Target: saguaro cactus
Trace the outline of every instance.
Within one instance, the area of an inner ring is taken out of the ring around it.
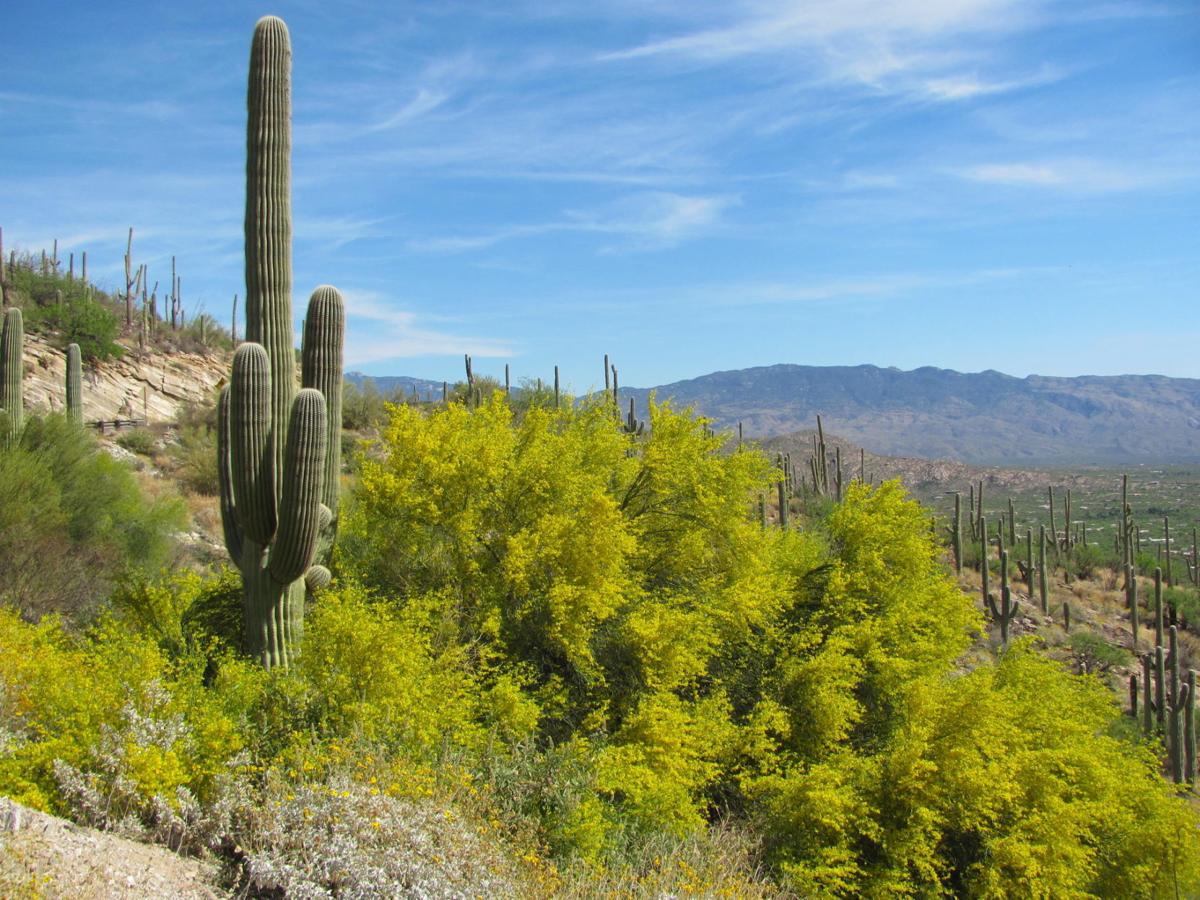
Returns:
[[[1040,604],[1043,614],[1048,614],[1048,596],[1046,562],[1046,540],[1045,525],[1040,525],[1038,567],[1038,587]]]
[[[306,588],[315,589],[330,580],[327,568],[313,564],[322,536],[331,536],[337,500],[337,477],[339,438],[343,315],[341,298],[333,288],[319,287],[310,301],[303,352],[303,389],[296,393],[291,305],[290,134],[290,42],[285,24],[276,17],[265,17],[256,26],[251,54],[248,100],[246,235],[246,340],[235,352],[229,386],[221,394],[218,423],[218,460],[223,524],[228,551],[243,575],[243,648],[267,667],[287,665],[301,639]]]
[[[1136,576],[1132,565],[1126,563],[1124,567],[1126,602],[1130,615],[1133,647],[1136,652],[1139,633],[1139,613],[1137,597]]]
[[[955,564],[955,574],[962,576],[962,538],[961,515],[961,495],[958,491],[954,493],[954,514],[953,523],[949,528],[950,535]]]
[[[2,330],[0,330],[0,408],[6,415],[7,432],[0,436],[7,445],[15,442],[19,436],[23,426],[23,354],[24,334],[22,313],[18,307],[11,307],[5,313]]]
[[[66,407],[68,419],[78,427],[83,424],[82,402],[82,388],[81,353],[79,345],[75,343],[68,344],[66,356],[66,380],[65,385]]]
[[[1186,784],[1191,785],[1195,784],[1196,766],[1196,760],[1195,753],[1196,747],[1195,724],[1196,689],[1197,670],[1192,669],[1188,672],[1186,684],[1187,695],[1184,705],[1184,780]]]
[[[1009,637],[1009,628],[1019,611],[1019,604],[1012,599],[1008,574],[1008,550],[1003,550],[1000,555],[1001,587],[1001,599],[999,605],[991,594],[987,594],[987,604],[993,620],[999,624],[1002,644],[1007,645]]]

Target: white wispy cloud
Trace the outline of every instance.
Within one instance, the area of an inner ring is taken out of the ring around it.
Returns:
[[[347,331],[345,361],[348,367],[401,358],[438,356],[459,356],[464,353],[483,358],[516,356],[516,350],[510,342],[494,338],[454,334],[422,325],[425,318],[396,305],[396,300],[376,291],[352,288],[343,291],[347,312]]]
[[[964,100],[1049,84],[1062,79],[1066,74],[1056,67],[1044,66],[1038,72],[1023,77],[997,80],[989,80],[973,73],[965,73],[927,79],[921,85],[932,99],[948,101]]]
[[[1080,193],[1107,193],[1127,191],[1162,185],[1196,176],[1196,171],[1159,166],[1136,166],[1085,158],[1071,158],[1039,161],[990,163],[963,167],[955,172],[959,177],[973,182],[1016,187],[1049,188]]]
[[[701,235],[719,223],[722,212],[740,201],[735,195],[691,196],[659,191],[626,196],[598,211],[569,211],[560,219],[549,222],[512,225],[473,235],[456,235],[417,239],[408,242],[410,249],[435,252],[459,252],[486,248],[505,241],[565,232],[591,233],[622,238],[625,242],[603,248],[609,250],[645,250],[672,247],[685,240]]]
[[[422,87],[417,90],[415,96],[393,113],[380,121],[368,126],[369,131],[382,131],[389,130],[408,123],[436,109],[445,103],[451,97],[448,92],[434,90]]]

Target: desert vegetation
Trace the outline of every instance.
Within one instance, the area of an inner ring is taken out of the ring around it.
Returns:
[[[298,388],[291,308],[289,34],[278,18],[257,25],[250,64],[246,330],[219,398],[189,414],[175,472],[192,493],[216,495],[228,563],[182,565],[173,554],[184,511],[177,495],[155,494],[101,448],[69,399],[67,415],[36,415],[22,404],[22,341],[27,320],[72,345],[67,394],[78,398],[80,359],[93,359],[66,318],[40,318],[34,279],[55,279],[54,266],[8,266],[14,297],[0,342],[0,794],[40,810],[219,861],[225,888],[250,896],[481,896],[1178,897],[1200,893],[1200,824],[1189,798],[1195,775],[1195,674],[1190,669],[1196,557],[1146,554],[1127,502],[1115,544],[1088,542],[1067,501],[1038,532],[987,517],[981,487],[932,514],[894,481],[876,483],[817,435],[806,464],[713,428],[690,410],[652,401],[644,422],[626,407],[610,361],[603,393],[572,398],[559,383],[488,381],[472,372],[440,396],[386,404],[369,389],[342,385],[342,297],[330,286],[315,289],[305,319]],[[120,306],[86,292],[63,303],[93,304],[119,327]],[[156,453],[153,435],[129,432],[126,453]],[[152,311],[129,336],[144,341]],[[0,885],[33,893],[36,882]],[[363,439],[345,444],[344,423]]]

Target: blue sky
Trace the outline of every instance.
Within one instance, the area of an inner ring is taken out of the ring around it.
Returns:
[[[293,153],[296,315],[316,283],[338,285],[349,302],[348,369],[455,379],[467,351],[479,372],[549,377],[556,362],[576,390],[597,384],[608,351],[629,385],[652,385],[717,370],[776,363],[897,365],[1064,375],[1150,372],[1200,378],[1200,7],[1194,2],[1086,2],[1058,0],[922,0],[810,2],[609,0],[484,3],[432,3],[59,3],[6,5],[0,104],[0,220],[6,247],[88,250],[91,274],[116,285],[127,226],[135,226],[135,259],[164,281],[176,254],[186,303],[228,320],[232,294],[241,293],[246,63],[254,20],[270,11],[287,20],[294,44]]]

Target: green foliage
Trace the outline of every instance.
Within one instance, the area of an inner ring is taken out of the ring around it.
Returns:
[[[1189,586],[1166,587],[1164,583],[1163,592],[1163,600],[1169,607],[1174,608],[1188,626],[1194,627],[1200,623],[1200,590]]]
[[[1200,885],[1200,844],[1193,812],[1176,800],[1157,773],[1158,761],[1146,750],[1105,733],[1118,714],[1110,693],[1095,680],[1068,675],[1024,646],[1014,645],[997,666],[980,668],[966,676],[921,678],[908,686],[904,721],[877,755],[838,752],[815,764],[794,766],[759,782],[775,857],[790,886],[802,896],[1161,897],[1191,895]]]
[[[82,282],[51,273],[44,276],[33,268],[18,265],[10,274],[11,294],[22,303],[27,331],[52,335],[55,344],[65,350],[70,343],[78,343],[83,361],[94,362],[121,356],[125,352],[115,341],[121,325],[113,308],[113,301],[101,292],[94,291]]]
[[[1102,568],[1116,566],[1118,561],[1114,552],[1105,549],[1093,543],[1086,546],[1077,543],[1072,549],[1069,558],[1069,564],[1075,576],[1082,579],[1089,579],[1094,577]]]
[[[154,452],[156,439],[154,433],[147,428],[134,428],[120,433],[116,439],[116,443],[123,448],[139,455],[148,456]]]
[[[343,385],[342,406],[342,428],[351,431],[364,431],[368,429],[381,426],[387,419],[386,400],[372,379],[366,379],[360,387],[356,382],[346,380]]]
[[[1083,672],[1103,672],[1115,667],[1127,666],[1131,663],[1130,654],[1125,649],[1111,644],[1100,635],[1091,631],[1075,631],[1070,638],[1070,647]]]
[[[183,509],[178,500],[146,498],[130,468],[103,452],[92,435],[75,427],[60,415],[29,419],[18,445],[0,453],[0,597],[33,616],[50,611],[86,612],[105,598],[120,576],[129,570],[153,571],[167,563],[175,546],[170,534],[182,527]]]
[[[180,573],[131,581],[113,597],[111,616],[81,638],[49,620],[38,627],[0,616],[0,732],[12,752],[0,756],[0,790],[89,817],[88,785],[98,785],[143,822],[181,789],[213,799],[226,772],[237,775],[237,794],[270,799],[271,811],[258,818],[310,838],[235,837],[240,847],[294,859],[341,820],[355,833],[327,850],[375,858],[383,844],[371,832],[419,811],[404,804],[457,792],[447,810],[476,809],[480,821],[612,886],[634,865],[646,882],[703,895],[714,875],[660,878],[657,854],[722,832],[712,826],[726,816],[762,837],[765,866],[797,896],[1190,897],[1200,889],[1200,838],[1195,814],[1162,782],[1151,747],[1137,743],[1099,679],[1072,675],[1017,641],[993,664],[965,665],[982,623],[973,603],[949,579],[924,513],[896,483],[846,486],[844,501],[802,530],[761,529],[753,506],[775,476],[758,451],[732,450],[686,413],[652,403],[646,434],[625,435],[608,404],[515,412],[496,394],[476,408],[395,406],[380,439],[364,453],[356,495],[344,513],[334,582],[310,604],[303,649],[289,668],[265,672],[230,655],[241,612],[239,576]],[[558,874],[528,853],[545,893],[563,888]],[[1098,660],[1111,650],[1075,632],[1071,647]]]
[[[143,575],[132,575],[115,591],[109,603],[113,619],[156,641],[164,650],[176,656],[193,649],[232,652],[238,647],[241,609],[240,579],[231,567],[223,567],[208,578],[188,569],[165,573],[153,578]]]
[[[71,771],[91,771],[95,777],[90,787],[100,796],[125,781],[137,810],[111,811],[113,825],[126,813],[137,815],[156,796],[170,798],[183,786],[200,798],[210,794],[228,762],[242,747],[236,723],[229,713],[239,706],[221,682],[205,687],[200,657],[172,660],[148,637],[110,621],[101,621],[87,637],[72,637],[57,618],[49,615],[38,626],[23,622],[14,610],[0,608],[0,730],[6,735],[6,752],[0,756],[0,792],[42,810],[65,812]],[[231,670],[241,665],[229,660]]]

